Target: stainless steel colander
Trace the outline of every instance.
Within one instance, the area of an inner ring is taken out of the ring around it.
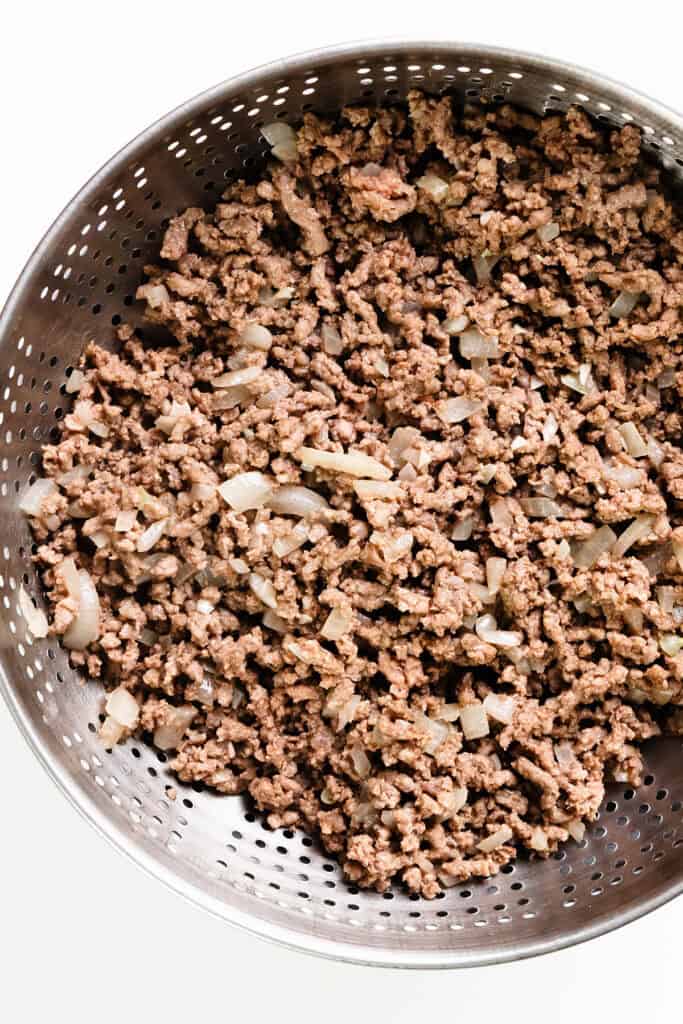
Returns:
[[[31,746],[68,797],[109,840],[170,887],[228,921],[301,950],[356,962],[390,966],[445,967],[505,961],[567,946],[619,926],[662,904],[683,889],[683,744],[670,739],[653,742],[646,749],[647,774],[639,790],[613,786],[582,844],[571,843],[547,861],[520,860],[493,879],[459,886],[433,902],[409,897],[399,889],[382,896],[347,885],[337,867],[302,832],[268,831],[240,798],[223,797],[179,784],[168,771],[164,757],[133,739],[107,754],[95,735],[103,697],[100,686],[83,683],[55,642],[31,640],[17,605],[20,584],[39,598],[39,583],[31,564],[31,538],[17,499],[39,464],[41,444],[52,437],[67,405],[64,384],[86,340],[111,345],[114,324],[141,320],[133,298],[145,262],[154,260],[166,219],[190,205],[215,204],[227,178],[259,166],[267,152],[258,127],[279,117],[294,122],[309,108],[329,113],[356,101],[395,103],[414,87],[494,102],[505,99],[540,113],[579,104],[604,123],[642,127],[645,145],[679,183],[683,182],[683,117],[631,90],[576,67],[522,53],[462,44],[397,42],[347,45],[278,62],[223,83],[160,120],[110,161],[72,201],[43,239],[21,276],[0,319],[0,689]]]

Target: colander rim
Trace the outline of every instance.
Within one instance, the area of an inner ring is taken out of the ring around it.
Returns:
[[[649,898],[635,901],[623,910],[548,939],[527,939],[488,953],[464,951],[460,948],[431,951],[404,949],[389,951],[367,945],[324,939],[312,931],[305,935],[291,928],[266,921],[233,907],[180,877],[143,848],[128,841],[119,825],[100,810],[83,786],[75,787],[67,771],[49,752],[47,743],[41,738],[17,699],[4,667],[0,661],[0,692],[21,734],[53,782],[82,817],[120,854],[195,906],[255,936],[295,951],[341,962],[365,966],[422,969],[446,969],[497,964],[530,958],[574,946],[621,928],[668,903],[683,891],[683,875]],[[355,40],[296,53],[261,65],[231,77],[193,96],[150,124],[106,161],[69,200],[32,252],[12,288],[0,316],[0,349],[15,311],[44,254],[76,204],[87,204],[103,181],[129,164],[137,152],[180,117],[187,120],[224,96],[257,83],[265,76],[290,74],[313,65],[326,66],[348,58],[430,51],[444,56],[450,54],[482,60],[520,60],[533,69],[580,76],[587,85],[629,102],[635,100],[652,115],[670,121],[683,135],[683,113],[622,82],[572,62],[551,58],[534,52],[470,42],[385,37],[381,39]]]

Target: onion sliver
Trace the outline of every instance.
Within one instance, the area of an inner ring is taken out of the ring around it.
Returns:
[[[23,513],[33,516],[39,516],[43,502],[49,497],[57,492],[57,487],[54,480],[46,478],[40,478],[35,481],[22,496],[19,502],[19,508]]]
[[[295,457],[306,467],[325,469],[334,472],[344,473],[355,477],[379,480],[389,480],[392,472],[378,460],[361,452],[338,453],[315,449],[307,447],[302,447],[295,453]]]
[[[477,844],[478,849],[484,853],[488,853],[494,850],[508,842],[512,839],[513,833],[511,829],[508,825],[502,825],[501,827]]]
[[[139,707],[137,702],[130,692],[122,687],[118,687],[109,694],[106,700],[105,707],[107,713],[121,725],[128,729],[133,729],[137,724],[139,717]]]
[[[145,553],[151,550],[161,538],[164,534],[168,526],[169,518],[155,521],[141,534],[137,542],[136,549],[139,553]]]
[[[252,592],[261,602],[269,608],[275,610],[277,609],[277,595],[273,583],[258,573],[253,572],[249,574],[249,586]]]
[[[163,751],[177,748],[180,743],[185,732],[197,714],[197,709],[191,706],[182,706],[177,708],[173,707],[167,710],[165,722],[156,729],[153,736],[154,745]]]
[[[650,532],[656,516],[652,514],[644,514],[638,516],[626,529],[619,537],[615,543],[613,549],[614,556],[618,558],[622,557],[634,543],[646,536]]]
[[[629,454],[635,458],[643,457],[648,455],[648,448],[635,425],[631,422],[626,422],[620,425],[618,429],[623,438]]]
[[[478,329],[473,327],[465,330],[460,334],[459,345],[460,353],[463,358],[469,360],[476,358],[484,358],[489,359],[499,357],[498,337],[485,337]]]
[[[502,724],[509,725],[512,721],[516,703],[514,698],[510,696],[504,696],[491,693],[486,696],[483,702],[483,707],[489,717]]]
[[[218,488],[219,493],[231,508],[237,512],[257,509],[264,506],[273,493],[274,487],[264,475],[257,471],[238,474],[221,484]]]
[[[479,703],[461,707],[460,714],[460,723],[466,740],[471,740],[482,738],[489,734],[488,718],[485,710],[483,704]]]
[[[64,634],[63,643],[65,647],[75,650],[82,650],[95,640],[99,632],[100,614],[100,606],[97,591],[90,575],[86,570],[81,569],[78,573],[79,593],[79,609],[76,617]]]
[[[420,189],[428,193],[435,203],[440,203],[447,195],[449,190],[449,186],[447,182],[438,176],[430,172],[428,172],[415,180],[415,185]]]
[[[577,568],[591,568],[596,561],[605,553],[611,550],[618,538],[608,525],[604,525],[598,529],[585,540],[575,545],[573,556],[574,563]]]
[[[19,591],[18,600],[20,609],[26,623],[27,628],[33,637],[40,639],[45,638],[48,634],[48,621],[44,612],[40,609],[35,607],[28,593],[22,585]]]
[[[328,503],[324,497],[315,491],[303,486],[287,485],[278,488],[269,498],[266,504],[274,512],[281,515],[290,515],[302,517],[308,516],[320,509],[329,507]]]
[[[448,424],[457,424],[480,412],[484,409],[484,405],[481,401],[468,398],[464,396],[458,396],[438,403],[437,410],[437,414],[442,421]]]

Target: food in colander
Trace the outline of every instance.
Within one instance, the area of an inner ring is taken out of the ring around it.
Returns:
[[[680,396],[683,392],[681,221],[653,166],[641,157],[638,129],[602,130],[578,110],[542,120],[509,107],[456,109],[452,100],[412,93],[407,109],[347,109],[332,121],[306,113],[298,132],[281,123],[263,129],[273,157],[258,180],[230,184],[215,211],[188,210],[169,222],[157,264],[138,291],[154,333],[120,327],[117,355],[90,343],[67,385],[76,398],[57,443],[43,448],[44,474],[21,499],[33,527],[50,620],[22,595],[23,610],[34,633],[61,636],[73,663],[109,688],[100,735],[108,746],[137,731],[167,752],[178,778],[231,794],[247,791],[273,828],[300,826],[317,836],[356,884],[384,889],[395,879],[426,898],[468,877],[492,875],[524,848],[544,857],[569,837],[579,840],[602,800],[606,780],[639,782],[642,740],[683,729],[683,508]]]

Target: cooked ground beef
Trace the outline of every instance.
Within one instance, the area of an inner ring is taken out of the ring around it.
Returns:
[[[600,130],[579,110],[541,120],[509,107],[456,109],[452,100],[413,93],[406,109],[346,109],[335,121],[307,114],[296,136],[298,158],[273,160],[258,181],[231,184],[214,212],[192,208],[173,220],[137,298],[147,301],[147,318],[168,331],[163,345],[122,326],[117,355],[90,344],[83,354],[81,392],[56,444],[43,449],[44,473],[60,483],[33,519],[38,563],[52,610],[51,631],[78,648],[79,599],[69,558],[95,582],[101,607],[98,636],[70,659],[114,691],[102,736],[109,744],[137,729],[174,754],[170,764],[181,781],[200,781],[227,795],[247,791],[272,827],[299,826],[317,835],[354,883],[383,890],[395,879],[427,898],[468,877],[492,875],[524,846],[544,857],[595,815],[608,779],[639,783],[642,741],[663,731],[682,731],[683,657],[675,633],[683,614],[683,453],[680,446],[683,387],[681,222],[655,167],[642,158],[637,128]]]

